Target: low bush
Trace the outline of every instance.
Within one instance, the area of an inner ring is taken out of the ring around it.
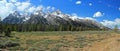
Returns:
[[[15,38],[17,37],[0,37],[0,49],[12,47],[20,46],[19,41],[20,40]]]
[[[17,42],[11,41],[7,41],[3,43],[0,43],[0,48],[4,48],[11,47],[19,46],[20,44]]]

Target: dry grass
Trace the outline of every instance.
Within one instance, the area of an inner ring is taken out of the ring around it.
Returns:
[[[82,51],[87,47],[92,47],[93,44],[98,42],[102,42],[100,41],[107,39],[111,37],[113,37],[117,35],[115,32],[109,31],[89,31],[73,32],[68,31],[64,32],[58,31],[56,32],[20,32],[22,33],[18,32],[13,32],[14,36],[19,37],[20,39],[20,46],[18,47],[11,48],[11,50],[17,50],[30,51],[34,50],[39,51],[79,51],[77,50]]]

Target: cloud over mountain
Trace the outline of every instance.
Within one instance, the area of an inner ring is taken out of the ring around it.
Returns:
[[[26,12],[30,12],[31,13],[39,9],[41,9],[46,10],[44,9],[50,10],[50,9],[54,10],[55,8],[50,6],[46,7],[42,6],[43,5],[36,6],[31,3],[30,4],[30,0],[26,0],[23,2],[18,1],[20,0],[0,0],[0,17],[2,17],[2,19],[3,19],[11,13],[15,12],[13,11],[18,11],[22,13]]]
[[[103,20],[103,22],[101,22],[102,24],[108,27],[113,28],[114,28],[115,25],[120,26],[120,18],[117,18],[113,21],[107,20]],[[119,28],[120,28],[120,27],[119,26]]]
[[[99,12],[94,13],[93,17],[102,17],[104,14],[103,13],[98,11]]]

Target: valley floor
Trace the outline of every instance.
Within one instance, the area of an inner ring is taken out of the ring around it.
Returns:
[[[78,31],[80,32],[75,31],[71,32],[72,31],[61,31],[63,32],[59,31],[55,31],[51,32],[12,32],[12,36],[19,37],[16,39],[19,39],[20,46],[6,48],[4,49],[0,49],[4,51],[10,51],[8,50],[15,51],[119,51],[120,49],[120,33],[118,33],[111,31]],[[16,38],[11,38],[14,39]]]

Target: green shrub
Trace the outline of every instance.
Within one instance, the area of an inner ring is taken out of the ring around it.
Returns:
[[[11,33],[10,27],[9,29],[8,27],[5,31],[5,36],[10,37]]]
[[[19,46],[19,43],[18,42],[8,41],[5,43],[6,48],[7,47],[12,47]]]
[[[12,41],[7,41],[3,43],[0,43],[0,48],[12,47],[19,46],[19,43]]]
[[[43,49],[41,49],[37,47],[32,47],[27,50],[29,51],[46,51]]]
[[[52,48],[51,51],[59,51],[59,48]]]

